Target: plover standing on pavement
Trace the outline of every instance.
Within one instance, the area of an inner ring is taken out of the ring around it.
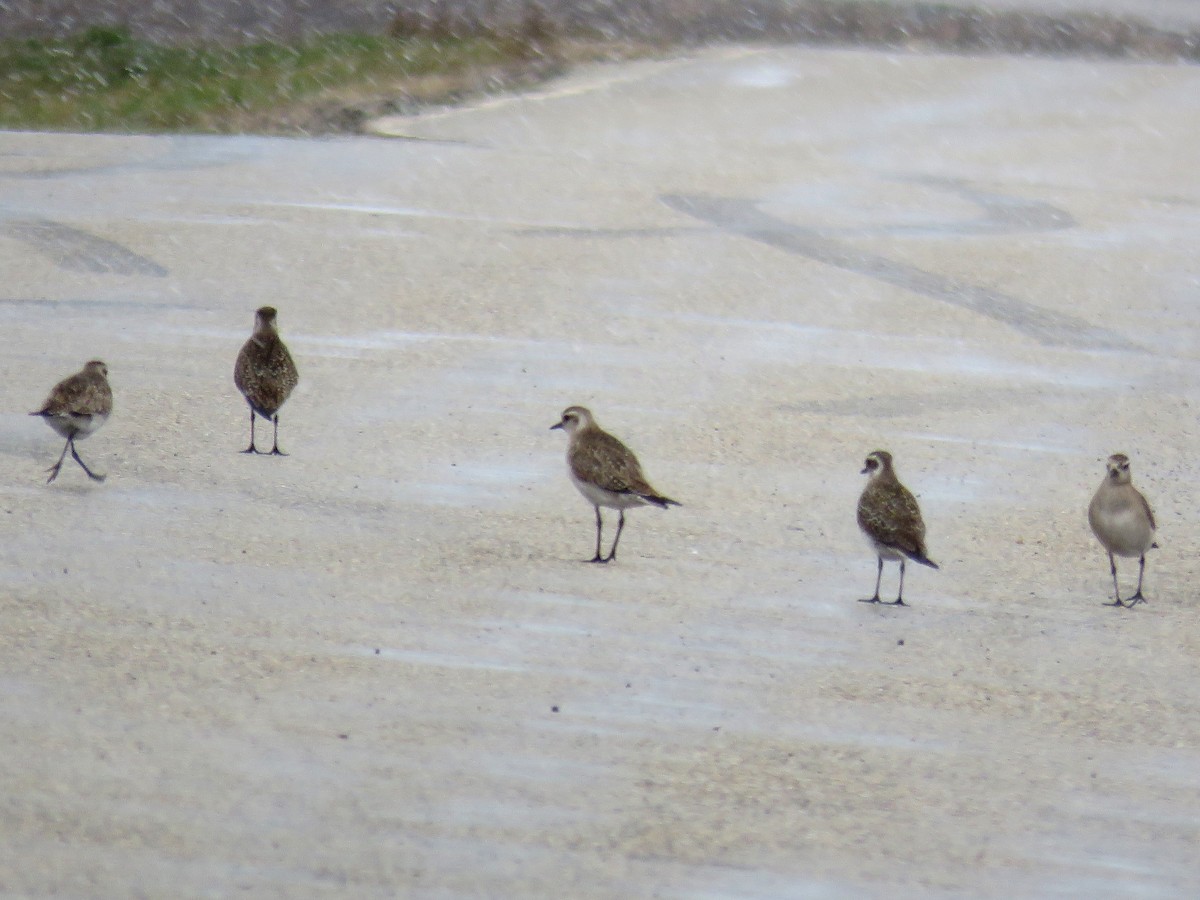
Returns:
[[[92,481],[104,482],[106,475],[93,473],[78,455],[74,441],[87,437],[99,429],[106,421],[112,410],[112,392],[107,379],[107,366],[98,359],[86,363],[82,370],[58,383],[52,390],[40,410],[29,414],[40,416],[60,435],[67,439],[58,461],[47,470],[51,473],[46,483],[52,483],[58,475],[68,450]]]
[[[905,605],[902,595],[906,558],[935,569],[940,567],[928,558],[925,545],[925,528],[917,502],[911,492],[901,484],[894,472],[891,453],[877,449],[866,457],[863,474],[869,474],[869,480],[859,499],[857,510],[857,519],[859,526],[873,546],[878,559],[877,580],[873,597],[864,599],[859,602],[881,603],[879,593],[884,560],[898,560],[900,565],[900,580],[897,598],[888,605]]]
[[[298,372],[289,352],[274,326],[277,312],[273,307],[263,307],[257,310],[254,331],[239,352],[235,366],[234,379],[236,385],[249,404],[251,429],[250,444],[244,453],[257,453],[254,434],[256,413],[273,422],[274,428],[273,455],[287,455],[278,449],[278,412],[298,382]]]
[[[1156,527],[1153,513],[1146,499],[1131,483],[1130,462],[1126,455],[1117,453],[1109,457],[1106,464],[1106,475],[1089,505],[1088,518],[1091,528],[1108,553],[1114,585],[1114,602],[1106,605],[1129,607],[1145,601],[1142,590],[1146,551],[1158,546],[1154,540]],[[1120,597],[1114,554],[1128,558],[1139,557],[1139,575],[1136,593],[1124,603]]]
[[[650,504],[665,508],[679,503],[658,493],[646,480],[636,456],[615,437],[600,428],[589,410],[580,406],[571,406],[564,411],[560,422],[552,426],[550,430],[563,429],[569,436],[567,459],[570,478],[577,489],[595,507],[597,532],[595,555],[589,562],[606,563],[615,559],[618,544],[624,525],[625,509]],[[618,528],[608,557],[601,556],[602,506],[619,510]]]

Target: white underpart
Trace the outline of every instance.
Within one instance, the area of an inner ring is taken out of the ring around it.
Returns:
[[[866,539],[876,554],[882,559],[886,561],[901,561],[907,559],[906,555],[891,547],[879,543],[868,537]]]
[[[72,436],[79,439],[85,438],[99,429],[107,421],[107,415],[81,415],[72,413],[43,416],[44,420],[59,434],[65,438]]]
[[[646,501],[636,494],[617,493],[603,489],[592,483],[580,480],[569,467],[568,472],[572,482],[584,497],[595,506],[600,506],[615,509],[626,509],[639,506],[647,505]]]

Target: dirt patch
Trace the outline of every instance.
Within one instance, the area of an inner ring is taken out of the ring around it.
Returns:
[[[565,71],[568,64],[557,60],[546,60],[539,63],[527,62],[481,67],[459,72],[415,76],[386,85],[359,85],[327,91],[315,98],[305,98],[281,108],[236,114],[231,119],[227,130],[253,133],[296,134],[362,134],[364,123],[379,116],[413,114],[423,109],[462,102],[467,99],[497,93],[525,90]]]
[[[458,71],[433,73],[408,77],[386,84],[362,84],[325,91],[315,97],[305,97],[285,106],[263,111],[232,113],[222,130],[255,133],[320,135],[365,133],[365,123],[383,116],[415,114],[423,110],[451,105],[486,96],[530,90],[569,71],[573,66],[589,62],[627,60],[655,54],[656,47],[629,42],[575,42],[558,46],[555,52],[533,57],[518,56],[502,64],[480,65]]]
[[[1006,52],[1093,54],[1197,60],[1200,49],[1200,23],[1154,16],[1154,8],[1138,9],[1138,15],[989,8],[989,4],[844,0],[593,0],[584,4],[566,0],[371,0],[350,4],[321,0],[273,0],[269,3],[232,0],[159,0],[151,5],[134,0],[12,0],[0,5],[0,34],[15,36],[62,36],[96,25],[127,27],[138,38],[168,43],[286,41],[318,33],[346,32],[383,33],[396,27],[464,33],[495,32],[534,22],[548,30],[609,40],[693,42],[764,40],[897,45],[928,42],[942,49]]]

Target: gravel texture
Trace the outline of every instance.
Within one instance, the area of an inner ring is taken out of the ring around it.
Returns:
[[[1197,623],[1197,195],[1194,174],[1200,70],[1186,66],[731,46],[669,60],[585,68],[534,93],[373,123],[379,137],[325,140],[0,134],[2,347],[0,662],[0,892],[15,896],[888,896],[1196,896],[1200,891],[1200,627]],[[631,511],[617,565],[591,566],[592,512],[567,481],[562,434],[548,430],[570,403],[585,404],[639,455],[651,482],[684,506]],[[865,453],[887,448],[924,511],[935,570],[910,568],[904,610],[866,606],[876,566],[853,521]],[[1084,518],[1106,455],[1125,451],[1160,520],[1142,607],[1110,609],[1108,565]],[[274,305],[301,378],[280,416],[286,458],[244,457],[246,407],[232,385],[232,363],[260,305]],[[75,468],[43,483],[62,443],[30,411],[54,382],[96,356],[108,363],[115,413],[83,449],[108,482],[94,486]]]

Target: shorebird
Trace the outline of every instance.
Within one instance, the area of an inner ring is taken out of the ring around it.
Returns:
[[[1156,526],[1152,510],[1145,498],[1131,483],[1130,462],[1126,455],[1117,453],[1109,457],[1106,464],[1106,476],[1093,497],[1088,510],[1088,520],[1093,531],[1108,553],[1114,585],[1114,603],[1104,605],[1131,607],[1146,600],[1141,593],[1145,564],[1145,554],[1149,549],[1158,547],[1154,540]],[[1128,558],[1139,557],[1139,575],[1136,593],[1124,603],[1120,598],[1114,554]]]
[[[255,413],[273,422],[274,428],[273,455],[287,455],[278,449],[278,412],[298,382],[298,373],[289,351],[276,330],[275,323],[277,312],[272,306],[257,309],[254,332],[239,351],[234,372],[235,384],[248,402],[250,409],[250,445],[243,453],[260,453],[255,446]]]
[[[112,392],[107,380],[107,366],[98,359],[86,363],[81,371],[59,382],[52,390],[40,409],[29,414],[42,417],[49,426],[67,440],[58,461],[46,471],[50,473],[47,483],[53,482],[58,475],[68,450],[92,481],[104,482],[106,475],[93,473],[78,455],[74,441],[87,437],[99,429],[106,421],[112,410]]]
[[[563,412],[561,420],[550,429],[563,429],[569,436],[567,455],[568,471],[573,484],[595,508],[597,533],[595,555],[589,562],[606,563],[615,559],[618,544],[624,525],[626,509],[650,504],[665,508],[682,504],[660,494],[646,481],[636,456],[615,437],[599,427],[590,411],[582,406],[570,406]],[[608,557],[601,556],[602,519],[600,510],[601,506],[619,510],[618,527]]]
[[[925,545],[925,528],[917,502],[911,492],[899,481],[894,472],[891,453],[877,449],[866,457],[863,474],[869,474],[869,480],[859,499],[857,510],[857,520],[860,528],[873,546],[878,559],[877,580],[873,597],[864,599],[859,602],[881,603],[879,593],[884,560],[898,560],[900,565],[900,581],[897,598],[888,605],[905,605],[902,595],[906,558],[938,570],[938,565],[928,558]]]

